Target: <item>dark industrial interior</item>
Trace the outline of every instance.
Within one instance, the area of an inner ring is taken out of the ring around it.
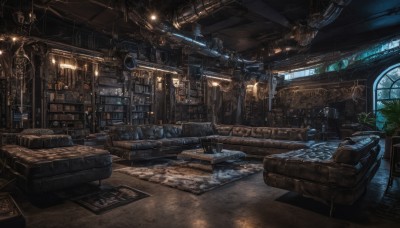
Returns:
[[[397,227],[400,221],[400,83],[400,1],[392,0],[174,0],[123,1],[92,0],[0,0],[0,227],[317,227]]]

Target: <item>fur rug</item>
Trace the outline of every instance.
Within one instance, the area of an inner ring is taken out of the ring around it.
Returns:
[[[189,167],[192,165],[187,161],[167,160],[156,161],[159,163],[155,165],[153,161],[146,164],[136,165],[132,167],[128,167],[115,170],[115,172],[120,172],[145,180],[161,184],[196,194],[201,194],[205,192],[228,183],[263,170],[262,164],[259,162],[244,161],[236,162],[226,162],[218,164],[212,172],[205,171]]]

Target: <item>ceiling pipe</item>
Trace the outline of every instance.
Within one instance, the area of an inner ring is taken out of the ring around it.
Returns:
[[[216,12],[224,6],[225,6],[237,1],[235,0],[194,0],[180,7],[175,11],[173,20],[172,25],[177,29],[182,28],[186,24],[193,23],[204,17]]]
[[[128,5],[124,5],[121,10],[126,13],[128,18],[139,26],[147,29],[158,34],[163,35],[172,42],[178,42],[190,46],[199,53],[211,57],[220,58],[227,61],[234,61],[245,64],[253,64],[258,61],[248,60],[234,56],[227,53],[223,53],[217,50],[210,48],[207,43],[203,41],[196,38],[193,38],[182,33],[170,24],[164,21],[151,21],[140,14],[133,7]],[[222,1],[226,3],[228,1]],[[217,2],[222,2],[220,1],[214,1]]]
[[[311,15],[306,24],[310,27],[318,30],[330,24],[338,18],[342,11],[344,7],[350,4],[351,0],[331,0],[331,2],[324,12]]]
[[[317,34],[320,29],[330,24],[338,18],[342,11],[344,7],[350,4],[351,0],[331,0],[331,1],[327,8],[323,12],[317,13],[312,15],[308,18],[306,26],[300,26],[294,27],[294,38],[300,46],[306,46],[310,44]]]
[[[292,31],[284,36],[284,38],[276,41],[271,46],[268,56],[274,56],[291,51],[300,51],[305,50],[308,45],[310,45],[316,36],[319,30],[335,21],[341,13],[344,7],[350,4],[351,0],[331,0],[330,3],[326,9],[318,13],[311,15],[307,20],[307,24],[305,25],[297,24],[292,27]],[[295,45],[289,44],[295,40]]]

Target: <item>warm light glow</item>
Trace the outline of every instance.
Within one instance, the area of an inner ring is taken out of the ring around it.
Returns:
[[[77,67],[73,65],[69,64],[63,64],[63,63],[58,66],[61,68],[65,68],[75,70]]]
[[[143,68],[146,69],[159,71],[168,73],[177,74],[179,73],[177,71],[173,71],[159,68],[151,67],[140,65],[139,68]]]
[[[98,70],[95,70],[95,76],[98,76],[99,73]]]
[[[2,49],[1,51],[0,49],[0,55],[4,54],[3,53]]]
[[[215,79],[223,81],[233,81],[229,78],[225,78],[219,77],[208,75],[202,75],[208,78]]]
[[[179,85],[179,80],[180,79],[176,78],[171,79],[173,80],[173,84],[175,87]]]
[[[150,17],[151,20],[153,21],[157,20],[157,15],[155,14],[151,14]]]
[[[17,39],[17,37],[12,37],[12,41],[15,42]]]
[[[157,77],[157,82],[161,82],[162,81],[162,77]]]
[[[212,82],[212,86],[215,87],[219,86],[219,83],[217,82]]]
[[[277,48],[275,49],[274,50],[275,55],[276,54],[282,52],[282,49],[281,48]]]
[[[55,58],[51,58],[53,59],[51,60],[54,65],[56,62]]]

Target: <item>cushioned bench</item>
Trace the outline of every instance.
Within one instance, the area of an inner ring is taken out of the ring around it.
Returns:
[[[39,129],[36,131],[26,131],[19,134],[16,141],[18,145],[3,145],[0,151],[1,159],[10,170],[17,175],[17,185],[22,189],[29,193],[42,193],[56,190],[92,181],[105,179],[112,175],[112,162],[110,153],[106,150],[80,145],[73,145],[70,135],[52,135],[51,132],[44,129]]]
[[[378,156],[380,151],[379,140],[379,136],[373,135],[356,136],[345,139],[337,147],[331,143],[323,143],[311,148],[296,150],[281,154],[269,155],[264,158],[264,179],[265,183],[271,186],[297,192],[305,196],[322,200],[331,204],[331,214],[333,213],[333,204],[342,204],[351,205],[360,197],[375,174],[380,164],[381,157]]]

